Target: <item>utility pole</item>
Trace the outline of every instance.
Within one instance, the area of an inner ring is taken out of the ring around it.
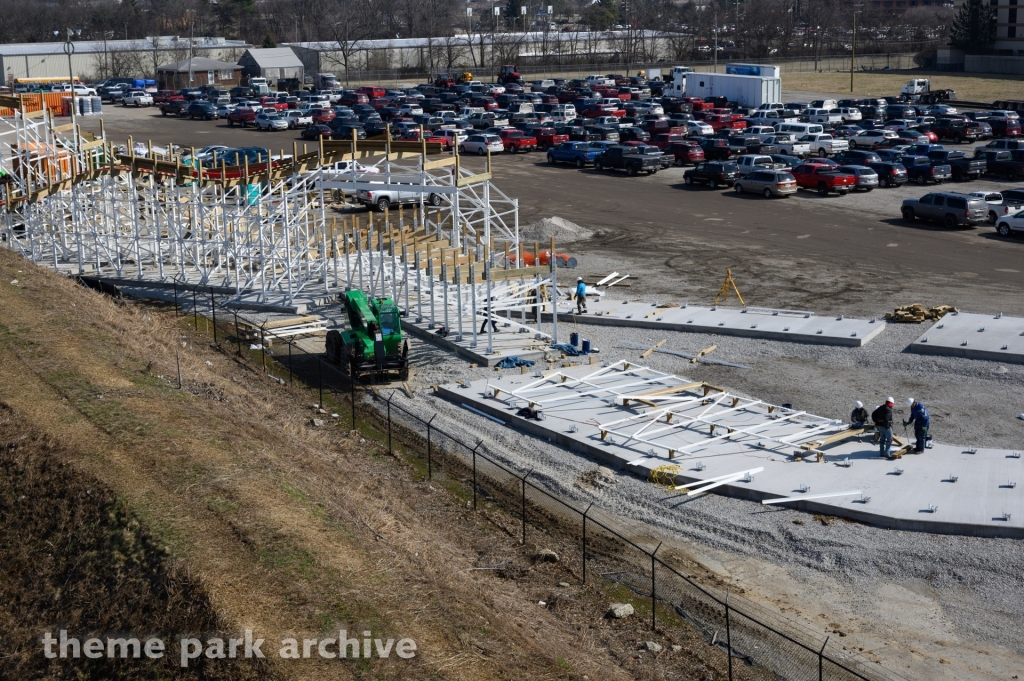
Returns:
[[[717,65],[718,43],[718,31],[719,33],[717,18],[717,11],[714,16],[714,43],[713,50],[714,72],[717,73]]]
[[[77,101],[73,71],[72,58],[74,51],[74,45],[71,39],[76,35],[81,36],[81,29],[72,29],[68,28],[66,31],[66,38],[64,50],[68,57],[69,77],[69,84],[71,91],[71,98],[72,104],[71,108],[72,128],[76,151],[79,147],[77,121]],[[55,30],[53,35],[59,35],[59,31]]]
[[[192,14],[191,30],[190,34],[189,53],[189,65],[188,84],[186,87],[192,88],[193,79],[192,63],[194,48],[195,11],[189,10]]]
[[[853,14],[853,33],[851,47],[850,85],[850,92],[854,93],[854,81],[855,59],[855,54],[857,31],[857,27],[856,18],[859,11],[854,7]]]

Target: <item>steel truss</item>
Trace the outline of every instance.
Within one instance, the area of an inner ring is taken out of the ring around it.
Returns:
[[[578,378],[559,371],[539,378],[502,396],[498,386],[488,385],[494,396],[510,404],[525,402],[531,407],[542,408],[589,400],[604,400],[634,411],[631,415],[598,424],[601,439],[621,438],[619,444],[639,443],[651,448],[651,453],[672,458],[739,444],[769,450],[814,442],[823,435],[845,429],[846,423],[734,394],[701,382],[688,382],[679,377],[632,364],[623,360]]]

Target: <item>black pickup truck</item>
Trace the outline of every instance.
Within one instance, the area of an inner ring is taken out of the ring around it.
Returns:
[[[923,186],[929,182],[933,181],[937,184],[952,177],[952,171],[950,165],[942,165],[932,161],[928,156],[904,156],[901,160],[907,171],[908,180]]]
[[[948,165],[951,169],[953,181],[958,181],[976,179],[982,176],[986,171],[987,163],[985,158],[969,157],[962,152],[949,150],[932,150],[928,152],[928,157],[933,164]]]
[[[635,147],[617,145],[610,147],[602,154],[595,159],[594,166],[597,171],[608,169],[624,169],[629,176],[634,176],[641,172],[652,174],[657,173],[661,166],[660,156],[643,154]]]
[[[982,157],[986,162],[988,174],[1013,180],[1024,177],[1024,150],[995,150],[986,152]]]
[[[939,118],[931,124],[931,132],[935,133],[940,140],[949,140],[956,144],[960,144],[966,141],[974,141],[978,139],[978,129],[969,127],[966,120],[958,118]]]
[[[656,146],[647,144],[635,145],[640,154],[650,157],[659,159],[659,169],[665,169],[674,165],[675,160],[673,156],[664,153]]]

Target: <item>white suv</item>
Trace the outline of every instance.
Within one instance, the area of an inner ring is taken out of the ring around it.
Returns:
[[[485,155],[489,150],[492,154],[504,152],[504,146],[500,138],[496,135],[484,134],[471,135],[464,141],[459,146],[461,153],[475,153],[479,155]]]

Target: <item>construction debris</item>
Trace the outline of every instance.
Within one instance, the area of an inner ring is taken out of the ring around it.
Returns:
[[[903,306],[895,308],[893,312],[885,314],[885,320],[900,323],[920,323],[926,321],[936,321],[942,319],[946,314],[958,312],[957,308],[949,305],[941,305],[925,309],[919,302],[911,305]]]
[[[644,344],[627,341],[619,341],[626,346],[641,348],[658,353],[662,353],[680,357],[690,360],[693,363],[704,363],[743,369],[751,369],[752,367],[745,365],[720,360],[710,359],[704,356],[717,348],[716,344],[702,350],[696,354],[692,354],[660,347],[660,342],[657,346],[651,347]],[[648,356],[644,353],[643,357]]]

